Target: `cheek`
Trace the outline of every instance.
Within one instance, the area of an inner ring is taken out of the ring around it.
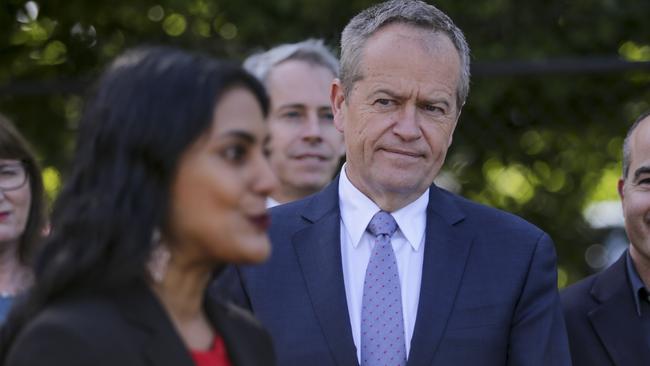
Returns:
[[[180,175],[173,189],[171,225],[175,229],[177,238],[182,240],[187,237],[197,237],[208,238],[216,234],[215,227],[221,224],[238,206],[240,197],[241,186],[236,175],[232,172],[222,169],[224,173],[220,174],[209,166],[199,166],[199,169],[186,170],[184,174]]]
[[[629,218],[634,218],[641,219],[645,217],[650,209],[650,202],[648,202],[648,199],[640,198],[641,199],[634,200],[626,205],[624,209],[625,215]]]
[[[175,236],[182,245],[198,246],[199,250],[215,260],[219,261],[229,257],[232,250],[232,246],[236,244],[237,233],[241,226],[238,221],[241,213],[234,199],[236,195],[225,197],[219,194],[213,193],[204,195],[199,199],[190,201],[192,205],[182,205],[175,213],[175,221],[173,225],[175,229]]]
[[[334,148],[336,149],[341,146],[343,145],[343,134],[342,134],[332,126],[329,126],[323,129],[323,137],[326,142]]]
[[[641,221],[650,221],[650,192],[635,192],[630,190],[625,193],[625,197],[623,201],[623,210],[626,221],[630,221],[633,223],[638,223]]]
[[[29,189],[29,185],[26,184],[25,186],[16,191],[10,192],[9,197],[15,208],[19,224],[23,226],[19,229],[23,230],[26,223],[30,208],[31,204],[31,192]]]
[[[293,143],[298,140],[298,127],[293,128],[285,124],[278,124],[270,129],[270,138],[268,146],[272,155],[270,155],[271,160],[280,159],[285,159]]]
[[[424,132],[425,137],[429,145],[433,151],[440,153],[445,153],[449,147],[452,138],[453,132],[453,127],[446,125],[440,125],[433,128],[427,129]]]

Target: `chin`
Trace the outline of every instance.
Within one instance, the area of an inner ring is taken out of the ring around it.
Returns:
[[[419,191],[423,184],[421,180],[411,180],[406,177],[393,176],[387,179],[379,179],[375,180],[383,187],[383,190],[390,192],[410,192]],[[426,184],[425,187],[429,187]]]
[[[255,264],[263,262],[269,258],[271,251],[271,246],[268,239],[265,234],[264,240],[256,239],[256,243],[251,243],[246,246],[246,251],[242,256],[238,264]]]

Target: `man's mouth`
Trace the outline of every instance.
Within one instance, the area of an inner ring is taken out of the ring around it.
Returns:
[[[382,148],[381,150],[385,151],[385,152],[398,155],[402,155],[406,157],[419,158],[424,156],[420,153],[416,151],[412,151],[408,150],[391,148]]]

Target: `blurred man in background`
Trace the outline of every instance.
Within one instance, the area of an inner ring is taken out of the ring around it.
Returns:
[[[573,362],[573,366],[585,366],[614,365],[619,366],[650,365],[650,260],[650,111],[639,117],[629,130],[624,142],[623,151],[623,174],[618,183],[618,190],[622,203],[625,222],[625,229],[630,242],[629,248],[614,264],[604,271],[589,277],[565,289],[561,295],[564,308]]]
[[[244,62],[244,67],[264,83],[271,99],[271,111],[268,120],[271,134],[270,151],[270,163],[279,180],[279,185],[267,201],[269,207],[299,199],[319,191],[331,181],[339,165],[340,160],[344,153],[343,136],[335,129],[329,98],[330,85],[333,79],[338,76],[338,59],[324,46],[322,41],[310,39],[297,43],[280,45],[262,53],[252,55]]]

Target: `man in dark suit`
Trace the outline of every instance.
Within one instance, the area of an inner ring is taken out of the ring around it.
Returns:
[[[561,296],[565,314],[573,362],[574,366],[623,366],[650,365],[650,293],[647,288],[650,283],[650,111],[638,118],[630,129],[624,141],[623,175],[618,184],[618,191],[622,202],[626,233],[630,241],[630,247],[617,262],[602,272],[591,276],[565,289]]]
[[[570,365],[565,329],[556,286],[556,265],[553,243],[545,233],[518,217],[473,203],[432,184],[442,165],[469,88],[469,50],[462,33],[444,13],[424,2],[402,0],[377,4],[354,17],[342,33],[341,76],[332,83],[331,100],[336,128],[344,135],[347,161],[336,180],[319,194],[272,209],[271,239],[274,247],[270,261],[261,266],[235,268],[238,295],[272,333],[279,365],[427,365]]]

